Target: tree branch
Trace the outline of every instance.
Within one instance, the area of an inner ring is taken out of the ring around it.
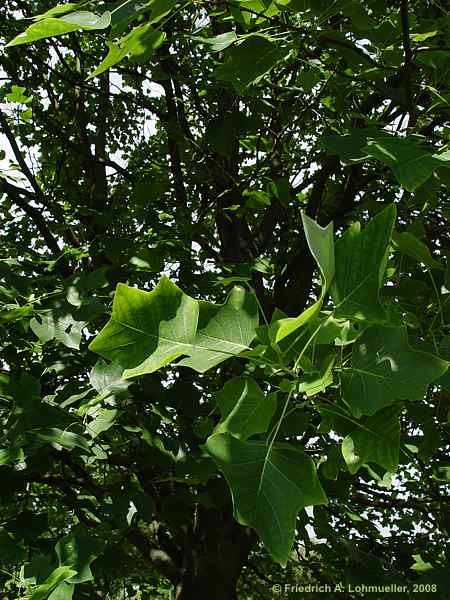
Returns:
[[[36,201],[35,195],[28,191],[13,185],[0,177],[0,192],[5,193],[34,223],[48,247],[54,256],[61,264],[58,268],[62,275],[66,277],[70,275],[71,271],[64,257],[60,258],[61,250],[55,238],[48,227],[47,222],[41,210],[31,205],[25,198]]]
[[[40,187],[25,160],[14,135],[9,125],[6,116],[0,108],[0,124],[2,131],[8,140],[15,157],[21,169],[34,191],[36,195],[40,198],[42,197],[42,192]]]
[[[404,53],[404,59],[403,74],[409,111],[409,120],[408,127],[410,128],[414,127],[417,121],[417,112],[413,96],[412,81],[412,77],[414,70],[414,64],[413,55],[410,38],[409,15],[409,0],[401,0],[400,11],[400,16],[402,32],[402,41]]]
[[[400,11],[401,22],[402,30],[402,40],[404,52],[405,60],[405,64],[411,64],[413,61],[413,57],[410,39],[409,24],[409,0],[401,0]]]

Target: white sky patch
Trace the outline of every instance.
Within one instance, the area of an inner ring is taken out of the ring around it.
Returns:
[[[16,161],[9,143],[5,135],[0,132],[0,150],[5,151],[5,156],[0,162],[0,171],[3,175],[24,187],[30,189],[29,183],[15,165]],[[158,120],[156,116],[148,110],[144,109],[140,109],[142,113],[142,118],[143,122],[142,126],[143,138],[146,141],[156,133]],[[135,93],[133,89],[128,87],[124,84],[122,76],[116,72],[110,72],[110,90],[112,95],[126,92],[131,94]],[[147,97],[152,98],[160,98],[164,93],[162,86],[148,80],[143,83],[142,90]],[[24,153],[24,157],[31,171],[34,172],[39,163],[38,156],[38,149],[37,147]],[[110,159],[123,168],[127,168],[127,161],[124,157],[122,152],[119,150],[110,155]],[[0,103],[0,108],[5,112],[10,114],[18,105],[10,103]],[[50,102],[46,93],[39,97],[39,101],[46,109]],[[50,63],[53,68],[58,62],[58,58],[57,53],[51,50]],[[106,170],[107,176],[116,174],[115,168],[107,165]],[[0,67],[0,81],[8,81],[7,75]],[[17,139],[19,146],[21,142]]]

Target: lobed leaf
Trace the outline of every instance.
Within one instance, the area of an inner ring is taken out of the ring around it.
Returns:
[[[232,493],[235,517],[238,522],[255,529],[274,560],[283,565],[287,563],[294,539],[296,521],[299,510],[307,506],[327,503],[327,498],[319,482],[314,462],[299,449],[288,445],[275,445],[268,448],[265,442],[239,440],[228,434],[213,434],[207,441],[205,447],[225,476]]]
[[[379,295],[383,280],[393,228],[396,216],[396,209],[394,205],[390,205],[371,220],[361,232],[359,223],[353,224],[335,244],[336,269],[334,280],[330,289],[336,308],[334,312],[336,317],[343,317],[373,321],[384,321],[386,317],[385,310],[380,301]]]
[[[185,294],[164,276],[152,292],[144,292],[119,283],[115,294],[111,319],[90,345],[91,350],[108,359],[115,361],[125,369],[123,375],[125,379],[151,373],[183,356],[189,357],[179,362],[179,366],[189,366],[200,373],[247,349],[253,338],[258,321],[258,312],[255,299],[241,288],[235,287],[224,305],[217,305],[193,299]]]
[[[397,471],[399,459],[400,437],[400,424],[399,415],[401,411],[401,406],[393,405],[380,410],[373,417],[366,417],[361,420],[361,424],[354,428],[344,439],[342,443],[342,454],[351,474],[355,474],[361,466],[369,462],[375,463],[392,473]]]
[[[410,347],[405,326],[395,327],[372,326],[361,335],[353,346],[351,367],[342,370],[343,397],[355,416],[371,415],[399,400],[421,400],[425,395],[428,385],[446,372],[449,363],[430,353],[414,350]]]

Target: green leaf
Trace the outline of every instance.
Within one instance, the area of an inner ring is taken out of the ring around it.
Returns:
[[[26,96],[25,94],[26,88],[20,86],[12,85],[11,92],[5,95],[6,99],[11,102],[26,105],[31,103],[33,99],[33,96]]]
[[[385,311],[380,302],[379,293],[383,282],[391,236],[396,216],[396,210],[394,205],[390,205],[373,218],[361,232],[359,223],[353,224],[335,244],[336,270],[334,280],[331,286],[330,291],[336,307],[335,316],[378,321],[383,321],[386,317]]]
[[[441,341],[439,348],[439,356],[445,360],[450,361],[450,336],[444,336]],[[441,386],[445,390],[450,393],[450,367],[443,375],[443,376],[436,380],[436,384]]]
[[[13,411],[14,415],[25,416],[31,413],[35,418],[36,412],[42,412],[41,401],[40,397],[41,393],[41,388],[39,380],[36,379],[27,373],[23,373],[18,381],[11,378],[7,390],[14,400],[14,407]]]
[[[72,600],[73,595],[75,586],[66,582],[62,582],[53,591],[48,598],[48,600]]]
[[[40,321],[34,318],[30,321],[30,327],[33,332],[39,339],[43,343],[50,341],[55,338],[55,325],[53,319],[50,317],[43,316]]]
[[[392,239],[395,245],[401,253],[409,256],[417,261],[422,263],[431,268],[443,270],[445,268],[440,263],[433,258],[428,247],[411,233],[405,231],[401,233],[393,232]]]
[[[436,36],[439,32],[440,31],[436,30],[433,31],[421,33],[411,33],[410,36],[411,39],[416,42],[422,42],[426,40]]]
[[[131,525],[134,517],[150,522],[153,520],[153,515],[154,507],[151,498],[147,495],[139,491],[127,488],[127,490],[114,490],[106,503],[105,507],[107,512],[112,518],[115,524],[120,527],[126,527]]]
[[[197,301],[185,294],[164,276],[152,292],[142,292],[119,283],[116,291],[111,319],[88,348],[106,358],[117,361],[125,370],[123,374],[124,379],[153,372],[184,355],[189,357],[177,364],[203,372],[232,356],[246,350],[254,337],[258,319],[256,300],[239,287],[234,288],[224,305],[214,305],[207,302]]]
[[[410,569],[419,572],[425,572],[434,569],[434,566],[430,563],[423,560],[420,554],[416,554],[411,556],[414,560],[414,562]]]
[[[100,408],[95,414],[94,420],[89,423],[86,428],[86,432],[93,438],[106,431],[113,426],[115,421],[119,414],[119,411],[116,409],[112,409]]]
[[[365,161],[370,157],[365,148],[368,137],[378,137],[379,131],[374,128],[360,129],[352,129],[351,133],[343,135],[323,136],[319,141],[320,145],[325,147],[331,155],[338,155],[343,164],[353,164]]]
[[[86,30],[98,30],[107,28],[110,25],[111,17],[110,13],[106,12],[100,15],[85,11],[81,11],[67,14],[58,18],[51,17],[40,20],[31,25],[22,33],[17,36],[5,46],[10,47],[25,44],[29,44],[38,40],[57,36],[81,29]]]
[[[137,270],[150,272],[157,273],[161,272],[164,268],[164,257],[162,253],[155,249],[151,250],[141,251],[139,256],[133,256],[129,261],[129,263],[135,266]]]
[[[82,29],[87,30],[97,30],[106,29],[111,24],[111,14],[107,11],[99,15],[86,11],[76,11],[78,12],[69,13],[59,18],[65,22],[75,24]]]
[[[422,64],[437,71],[440,70],[445,73],[448,68],[448,65],[450,57],[450,52],[446,50],[430,50],[430,51],[418,53],[416,59],[415,59],[417,63]]]
[[[67,566],[61,566],[56,568],[43,584],[38,586],[28,598],[28,600],[47,600],[50,593],[60,584],[76,576],[76,571]]]
[[[445,166],[450,167],[450,158],[447,153],[440,155],[431,153],[421,147],[413,139],[388,136],[381,137],[383,138],[368,139],[367,144],[364,149],[368,155],[381,161],[391,168],[399,183],[408,191],[413,192],[420,186],[425,183],[436,169],[440,166]]]
[[[92,290],[107,286],[108,285],[108,281],[106,277],[106,272],[108,271],[108,267],[102,267],[91,272],[76,275],[75,277],[71,279],[70,284],[67,289],[66,297],[69,303],[78,307],[82,305],[85,296]]]
[[[56,6],[41,14],[32,16],[31,18],[33,21],[37,21],[45,19],[51,17],[60,17],[65,14],[75,11],[83,2],[79,2],[75,3],[69,3]]]
[[[320,269],[322,281],[322,288],[320,297],[313,305],[309,307],[298,317],[282,319],[277,322],[278,330],[276,334],[276,342],[278,343],[283,339],[304,325],[311,319],[317,315],[321,308],[326,294],[333,280],[335,272],[335,262],[333,238],[333,222],[329,223],[324,229],[320,226],[302,211],[302,220],[305,234],[309,248]]]
[[[241,439],[245,440],[256,433],[266,432],[276,409],[276,397],[273,393],[265,396],[254,379],[247,377],[236,377],[227,382],[222,390],[216,394],[216,400],[221,412],[222,418],[213,433],[229,433]]]
[[[448,291],[450,292],[450,251],[446,251],[445,255],[446,257],[446,265],[444,279],[444,284]]]
[[[233,289],[224,305],[216,305],[199,300],[199,315],[197,332],[190,351],[190,358],[186,358],[179,362],[179,366],[187,366],[199,372],[204,372],[222,362],[231,356],[239,354],[249,349],[249,345],[253,341],[258,323],[258,306],[253,294],[246,293],[244,289],[236,286]]]
[[[82,531],[74,531],[57,542],[55,549],[56,553],[61,564],[69,565],[75,569],[75,573],[69,578],[69,583],[81,583],[92,580],[93,576],[90,567],[91,563],[100,555],[104,547],[104,542],[86,534]]]
[[[0,451],[0,466],[9,464],[11,461],[11,457],[10,450],[7,448],[1,448]]]
[[[45,581],[55,568],[53,556],[34,553],[30,561],[23,567],[23,581],[28,585],[36,585]],[[46,527],[48,527],[48,522]]]
[[[30,306],[19,306],[15,304],[4,304],[0,311],[0,320],[6,321],[6,322],[24,319],[34,314],[34,309]]]
[[[135,28],[128,34],[123,37],[117,42],[108,42],[109,50],[107,56],[87,78],[88,80],[99,75],[128,57],[134,62],[140,63],[147,61],[162,44],[166,36],[165,32],[161,32],[153,29],[150,23],[146,23]]]
[[[351,474],[355,474],[363,464],[370,462],[376,463],[391,473],[395,473],[398,467],[400,440],[400,426],[399,415],[402,408],[396,405],[387,407],[377,412],[374,416],[361,419],[360,425],[354,428],[344,439],[342,443],[342,454]]]
[[[67,449],[71,450],[77,447],[87,451],[89,451],[90,447],[87,441],[80,435],[69,431],[56,428],[42,428],[40,429],[34,429],[29,431],[28,434],[38,441],[46,443],[55,443]]]
[[[213,74],[213,78],[231,83],[238,93],[243,93],[248,87],[256,85],[287,55],[287,50],[280,47],[279,42],[274,42],[260,35],[256,35],[248,38],[240,44],[232,48],[227,60],[216,68]]]
[[[108,364],[101,360],[99,360],[89,374],[89,380],[92,386],[99,394],[99,399],[103,400],[112,396],[117,396],[126,393],[130,385],[130,382],[124,381],[122,377],[124,368],[115,362]]]
[[[30,324],[31,329],[43,344],[53,340],[54,339],[60,342],[69,348],[78,349],[81,341],[82,331],[86,324],[84,321],[78,321],[73,318],[71,314],[58,313],[60,312],[51,310],[49,314],[41,315],[37,318],[31,319]]]
[[[273,559],[283,565],[287,563],[294,539],[296,519],[298,511],[306,506],[327,503],[327,499],[321,487],[313,461],[299,449],[285,445],[275,445],[269,448],[265,442],[250,441],[244,442],[228,434],[217,434],[208,438],[205,447],[225,476],[232,493],[235,517],[239,523],[252,527],[256,530]]]
[[[326,461],[321,463],[320,468],[320,472],[325,478],[336,481],[338,477],[340,472],[345,469],[345,463],[342,456],[342,453],[337,444],[336,446],[332,446],[328,449],[327,454]]]
[[[112,318],[89,346],[90,350],[118,363],[125,369],[124,378],[153,372],[191,350],[196,333],[199,310],[198,302],[185,294],[167,278],[163,277],[152,292],[144,292],[119,283],[114,297]]]
[[[205,142],[212,151],[220,153],[224,156],[228,156],[232,154],[236,145],[236,139],[245,135],[249,120],[244,114],[235,111],[230,114],[220,116],[211,120],[208,124],[206,129],[204,138]],[[250,193],[245,189],[242,195],[246,196]]]
[[[0,466],[9,464],[13,463],[17,461],[23,460],[24,456],[23,452],[21,448],[17,446],[12,446],[8,448],[0,448]]]
[[[376,325],[367,329],[358,339],[353,346],[351,367],[342,369],[343,397],[356,417],[363,415],[373,415],[379,410],[399,400],[421,400],[425,395],[428,385],[442,375],[448,368],[448,362],[428,353],[411,349],[408,340],[406,327],[384,327]]]
[[[27,123],[30,122],[33,116],[33,111],[31,107],[28,108],[28,109],[20,113],[20,118],[22,121]]]
[[[210,52],[218,52],[222,51],[234,43],[239,39],[234,31],[229,31],[216,36],[207,38],[199,36],[186,36],[190,39],[205,45]]]
[[[305,375],[299,384],[298,389],[298,393],[303,393],[310,397],[322,392],[333,383],[333,375],[332,373],[334,364],[336,357],[335,355],[329,355],[323,362],[320,369],[319,374]]]
[[[8,43],[5,47],[11,47],[23,44],[29,44],[35,41],[68,33],[79,29],[79,26],[73,23],[69,23],[57,18],[49,18],[44,20],[34,23],[26,29],[26,31],[21,33]]]
[[[337,346],[345,346],[353,343],[361,333],[353,327],[350,320],[346,319],[336,319],[330,314],[324,313],[313,319],[309,322],[309,331],[312,336],[315,332],[314,339],[314,344],[325,344],[323,345],[333,344]]]
[[[149,20],[150,24],[156,24],[167,15],[168,15],[173,8],[181,1],[179,0],[150,0],[151,12]]]
[[[413,192],[430,178],[433,172],[441,166],[449,167],[450,160],[449,153],[434,154],[421,147],[414,138],[400,137],[393,136],[374,128],[354,129],[349,134],[341,135],[325,136],[320,139],[320,144],[326,147],[329,153],[338,155],[344,164],[354,164],[373,158],[379,160],[391,168],[399,183],[409,191]]]

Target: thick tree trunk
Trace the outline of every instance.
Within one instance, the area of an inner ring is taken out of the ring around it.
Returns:
[[[236,586],[243,567],[247,560],[250,551],[255,542],[255,534],[250,530],[237,524],[230,515],[203,508],[198,516],[198,524],[189,539],[191,546],[186,549],[182,580],[177,587],[176,600],[237,600]]]

